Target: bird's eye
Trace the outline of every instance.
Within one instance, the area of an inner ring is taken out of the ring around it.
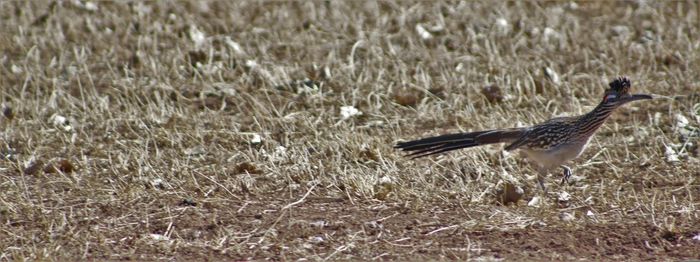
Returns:
[[[608,94],[604,97],[604,101],[607,102],[612,99],[618,98],[617,97],[617,95],[615,94]]]

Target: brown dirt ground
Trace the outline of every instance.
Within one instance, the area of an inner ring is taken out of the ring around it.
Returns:
[[[541,215],[546,221],[529,221],[525,226],[506,225],[496,228],[470,221],[470,217],[488,216],[489,213],[507,212],[526,207],[494,206],[489,210],[480,210],[481,214],[473,214],[459,201],[440,202],[425,210],[379,201],[354,203],[342,198],[310,198],[300,205],[281,211],[275,209],[283,205],[287,199],[261,198],[252,197],[242,202],[234,202],[229,208],[206,204],[201,207],[175,208],[171,223],[154,223],[147,227],[149,233],[162,234],[170,227],[179,228],[176,238],[184,240],[214,240],[215,236],[224,232],[236,232],[235,237],[213,247],[205,248],[176,243],[166,245],[145,245],[139,241],[137,235],[91,250],[89,257],[108,259],[157,259],[174,256],[179,260],[195,259],[222,260],[258,260],[262,259],[287,260],[303,256],[319,259],[341,259],[424,260],[504,259],[509,260],[574,260],[581,258],[600,260],[647,260],[692,258],[700,256],[695,239],[699,226],[686,224],[672,230],[662,230],[648,222],[633,221],[614,223],[600,223],[590,219],[574,223],[563,222],[554,214]],[[236,210],[235,216],[223,214],[227,210]]]
[[[280,260],[500,260],[512,261],[573,260],[628,261],[651,260],[681,261],[700,258],[700,84],[699,4],[695,1],[577,2],[401,1],[0,1],[0,260],[139,260],[221,261]],[[410,161],[392,147],[397,142],[436,134],[531,124],[556,116],[585,113],[598,103],[605,83],[617,75],[631,76],[634,92],[655,93],[655,100],[630,104],[618,110],[599,131],[584,154],[571,164],[575,173],[569,185],[559,185],[558,173],[546,178],[550,191],[545,195],[536,188],[531,166],[516,155],[503,153],[499,144]],[[355,106],[363,115],[342,117],[343,106]]]
[[[596,260],[657,260],[661,257],[672,259],[690,258],[700,256],[696,241],[691,238],[698,233],[698,225],[686,225],[671,232],[660,230],[652,224],[636,221],[613,223],[598,223],[590,220],[580,223],[567,223],[551,217],[547,222],[533,221],[527,226],[505,226],[498,228],[486,226],[468,226],[470,216],[481,216],[486,214],[471,214],[468,208],[458,201],[434,203],[435,207],[425,210],[417,210],[399,205],[376,202],[353,204],[341,199],[311,199],[286,214],[261,215],[262,210],[250,210],[241,214],[241,219],[248,228],[263,227],[277,223],[275,235],[291,246],[270,246],[267,252],[243,252],[238,258],[243,260],[267,257],[272,253],[275,260],[295,257],[295,249],[313,249],[322,258],[334,257],[344,259],[374,258],[389,259],[474,259],[478,258],[516,260],[573,260],[583,257]],[[493,206],[492,210],[481,211],[491,213],[505,209],[509,212],[518,207]],[[265,237],[265,233],[250,237],[247,243],[251,246]],[[361,242],[361,250],[343,243]],[[312,245],[314,237],[321,237],[325,241]]]

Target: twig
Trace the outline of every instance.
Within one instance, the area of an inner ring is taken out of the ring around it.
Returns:
[[[460,225],[453,225],[451,226],[439,228],[435,230],[425,234],[426,235],[432,235],[432,234],[440,232],[446,230],[454,228]]]
[[[297,205],[303,202],[313,190],[316,186],[318,184],[314,184],[305,194],[303,197],[298,200],[287,205],[280,210],[284,210],[290,208],[295,205]]]

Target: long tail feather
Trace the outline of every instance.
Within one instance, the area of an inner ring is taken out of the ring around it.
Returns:
[[[463,148],[467,148],[481,145],[514,141],[522,134],[522,129],[504,129],[502,130],[495,130],[481,131],[466,133],[450,134],[426,138],[410,141],[398,143],[395,147],[404,151],[410,152],[408,156],[416,158],[432,155]]]

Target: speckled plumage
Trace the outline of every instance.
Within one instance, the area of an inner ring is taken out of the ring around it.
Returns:
[[[628,77],[618,77],[609,83],[609,87],[605,92],[603,99],[599,105],[587,114],[569,117],[558,117],[530,127],[502,129],[444,135],[405,142],[398,143],[396,148],[410,152],[409,156],[420,157],[468,147],[497,143],[509,143],[504,149],[508,151],[519,149],[530,159],[534,161],[542,176],[549,170],[560,166],[564,168],[565,180],[570,176],[571,170],[562,164],[577,157],[582,153],[591,137],[612,113],[617,107],[632,101],[652,98],[648,95],[629,95],[631,83]],[[540,175],[540,185],[545,188]]]

